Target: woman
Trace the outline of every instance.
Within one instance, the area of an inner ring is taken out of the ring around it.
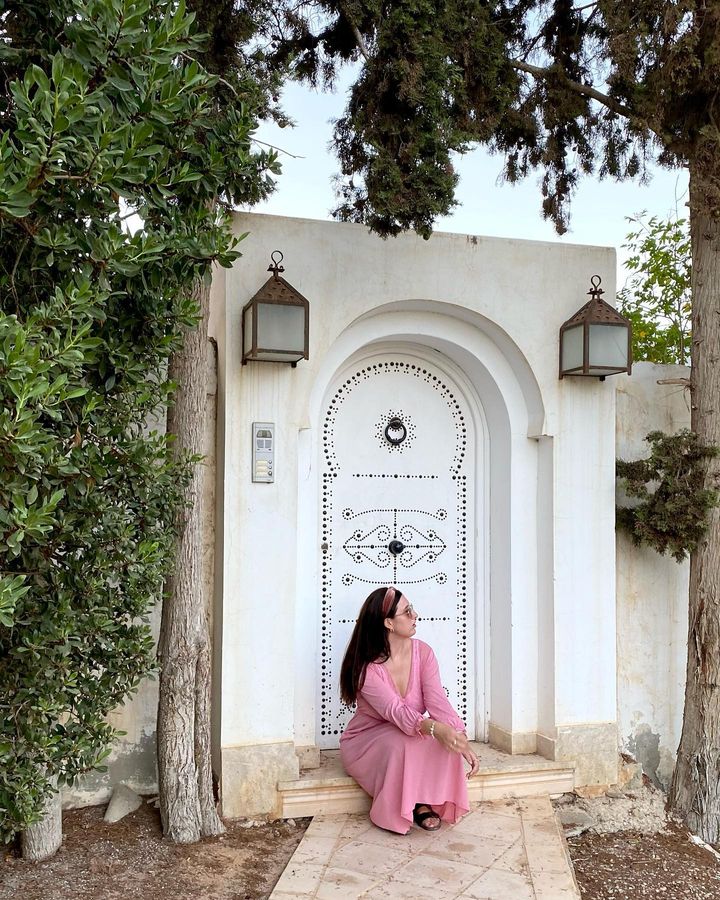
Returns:
[[[479,763],[466,738],[465,726],[449,702],[440,681],[438,664],[431,647],[415,638],[417,614],[402,592],[393,586],[372,591],[363,604],[342,663],[340,678],[341,699],[348,705],[357,702],[357,709],[340,740],[341,759],[346,770],[373,799],[369,818],[381,828],[406,834],[414,822],[427,831],[437,831],[442,819],[453,824],[469,810],[467,785],[463,770],[463,758],[471,765],[467,777],[477,773]]]

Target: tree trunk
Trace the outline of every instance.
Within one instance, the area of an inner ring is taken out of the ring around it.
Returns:
[[[220,834],[225,830],[216,810],[212,786],[210,705],[211,667],[210,637],[203,594],[202,571],[203,476],[201,464],[196,464],[186,494],[188,505],[180,514],[174,575],[169,580],[163,606],[158,650],[160,666],[158,722],[157,730],[160,808],[164,834],[177,843],[193,842],[204,836]],[[184,348],[171,359],[168,377],[179,385],[168,416],[168,432],[175,435],[175,453],[203,454],[207,381],[207,348],[210,290],[209,272],[206,278],[195,282],[192,292],[200,311],[199,326],[186,330]]]
[[[29,861],[38,862],[52,857],[62,844],[62,829],[61,796],[59,791],[55,789],[44,805],[43,816],[39,822],[23,830],[21,837],[21,850],[23,858]]]
[[[712,845],[720,843],[720,510],[716,507],[710,513],[708,531],[690,561],[689,619],[687,673],[683,727],[670,794],[670,806],[684,817],[690,829]],[[704,443],[720,446],[720,221],[707,210],[712,206],[701,174],[691,166],[690,177],[690,212],[692,251],[692,313],[691,382],[692,399],[691,426]],[[704,487],[717,490],[720,479],[720,459],[710,459],[707,465]]]

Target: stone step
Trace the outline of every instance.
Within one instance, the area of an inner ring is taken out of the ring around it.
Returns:
[[[568,762],[558,763],[534,754],[522,755],[509,755],[481,743],[472,743],[480,761],[480,770],[469,782],[469,800],[474,801],[496,800],[508,797],[553,796],[572,791],[574,787],[574,765]],[[282,818],[333,814],[366,812],[370,805],[369,797],[343,769],[337,751],[322,751],[319,768],[304,770],[297,780],[279,782],[278,787],[282,800]]]

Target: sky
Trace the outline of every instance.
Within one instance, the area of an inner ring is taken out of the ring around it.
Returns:
[[[687,197],[687,171],[654,168],[649,185],[585,177],[572,201],[570,229],[562,238],[557,235],[552,224],[541,217],[540,173],[531,174],[525,181],[514,185],[498,183],[503,160],[479,148],[456,160],[460,181],[456,197],[460,204],[450,215],[437,220],[434,228],[439,231],[512,238],[614,246],[618,253],[618,290],[628,276],[622,265],[629,254],[622,246],[631,227],[625,218],[647,210],[649,214],[664,217],[677,214],[684,216]],[[313,91],[306,86],[290,83],[283,90],[282,105],[297,127],[281,129],[271,124],[263,124],[256,134],[257,140],[271,144],[293,155],[280,154],[283,170],[274,195],[253,210],[270,214],[331,220],[330,212],[335,204],[332,179],[338,171],[337,161],[328,148],[332,135],[332,119],[341,116],[345,101],[342,91],[332,95]]]

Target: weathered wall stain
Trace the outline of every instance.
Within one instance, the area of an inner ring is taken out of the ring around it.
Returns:
[[[641,763],[644,772],[658,788],[665,789],[658,774],[658,768],[660,764],[660,735],[651,731],[650,725],[644,723],[628,738],[628,747],[637,760]]]

